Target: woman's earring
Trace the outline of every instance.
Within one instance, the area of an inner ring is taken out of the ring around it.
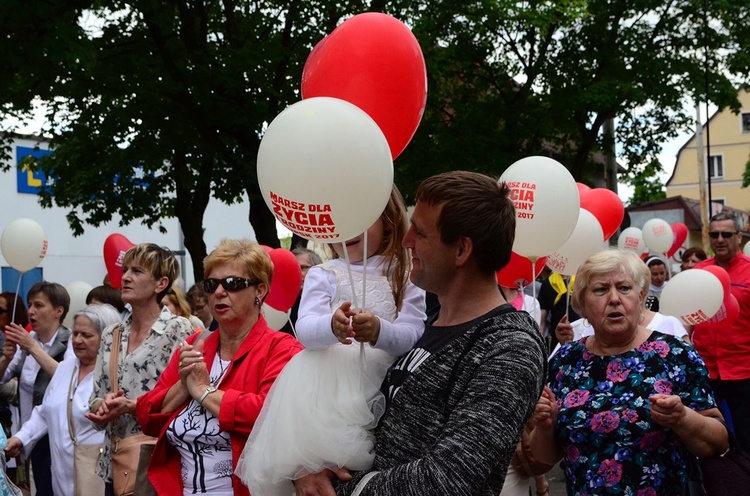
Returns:
[[[260,305],[260,300],[258,296],[256,296],[254,300],[254,302],[256,305]]]

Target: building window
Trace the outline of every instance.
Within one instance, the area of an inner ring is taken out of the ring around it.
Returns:
[[[720,179],[724,177],[723,156],[721,155],[714,155],[709,158],[708,164],[709,174],[710,178],[715,179]]]
[[[750,112],[746,112],[741,114],[741,132],[744,134],[750,133]]]

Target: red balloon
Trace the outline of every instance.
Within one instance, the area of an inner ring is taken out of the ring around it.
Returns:
[[[674,239],[672,245],[668,251],[666,256],[670,257],[673,256],[682,245],[686,239],[688,234],[688,227],[683,223],[677,222],[672,224],[671,225]]]
[[[427,84],[426,68],[422,52],[418,42],[407,26],[393,17],[382,13],[363,13],[348,19],[314,47],[307,60],[303,71],[301,88],[303,98],[322,97],[332,97],[342,99],[359,107],[377,123],[387,140],[394,159],[402,152],[415,133],[423,114],[426,102]]]
[[[579,187],[581,207],[592,213],[597,219],[601,225],[604,236],[604,241],[608,240],[618,229],[622,223],[625,211],[622,202],[616,193],[605,188],[597,188],[581,191]]]
[[[282,248],[272,249],[269,255],[273,263],[274,267],[270,290],[265,302],[274,309],[284,312],[288,311],[293,305],[299,293],[302,279],[301,269],[295,255],[290,251]]]
[[[724,329],[731,325],[738,318],[740,309],[739,308],[739,304],[735,296],[730,293],[727,298],[725,298],[720,308],[714,316],[703,324],[709,327],[719,327]]]
[[[115,233],[106,238],[103,248],[103,255],[109,278],[110,285],[115,288],[120,288],[123,274],[122,263],[125,254],[129,249],[135,245],[131,242],[122,234]]]
[[[532,260],[512,252],[510,262],[502,269],[496,273],[497,282],[502,286],[512,288],[517,288],[520,286],[528,286],[541,273],[545,266],[547,257],[540,257],[534,266],[531,261]]]
[[[714,274],[718,278],[721,283],[723,291],[723,300],[725,303],[731,294],[731,282],[730,277],[726,270],[721,267],[714,265],[710,266],[702,267],[696,270],[705,270]]]
[[[582,196],[586,191],[590,191],[591,189],[590,187],[582,183],[577,182],[575,183],[579,193],[579,196]]]

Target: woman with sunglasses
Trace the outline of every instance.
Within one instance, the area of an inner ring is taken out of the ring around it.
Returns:
[[[136,398],[152,390],[179,344],[194,332],[190,322],[185,318],[173,315],[161,302],[179,273],[178,264],[172,252],[153,244],[139,244],[128,250],[123,258],[123,272],[121,292],[123,301],[131,306],[132,311],[123,322],[107,327],[102,334],[94,375],[94,388],[89,402],[90,412],[87,417],[98,426],[106,428],[103,451],[99,464],[99,474],[107,482],[105,494],[109,495],[122,488],[114,488],[111,458],[111,447],[125,438],[142,433],[142,429],[135,415]],[[117,388],[113,387],[115,380],[109,375],[113,348],[117,350]]]
[[[303,347],[288,334],[271,330],[261,313],[261,306],[269,291],[273,265],[267,253],[256,243],[246,240],[224,240],[205,260],[203,288],[208,297],[211,312],[220,325],[214,333],[204,332],[189,338],[175,353],[153,390],[138,399],[136,413],[144,433],[159,437],[148,470],[149,479],[159,495],[210,494],[218,496],[249,495],[247,488],[234,473],[237,462],[272,384],[284,366]]]

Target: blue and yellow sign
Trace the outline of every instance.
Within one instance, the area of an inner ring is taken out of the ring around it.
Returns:
[[[28,165],[29,156],[36,160],[53,152],[52,151],[30,148],[28,147],[16,146],[17,168],[17,189],[18,193],[37,194],[46,184],[46,175],[40,170],[31,170]]]

